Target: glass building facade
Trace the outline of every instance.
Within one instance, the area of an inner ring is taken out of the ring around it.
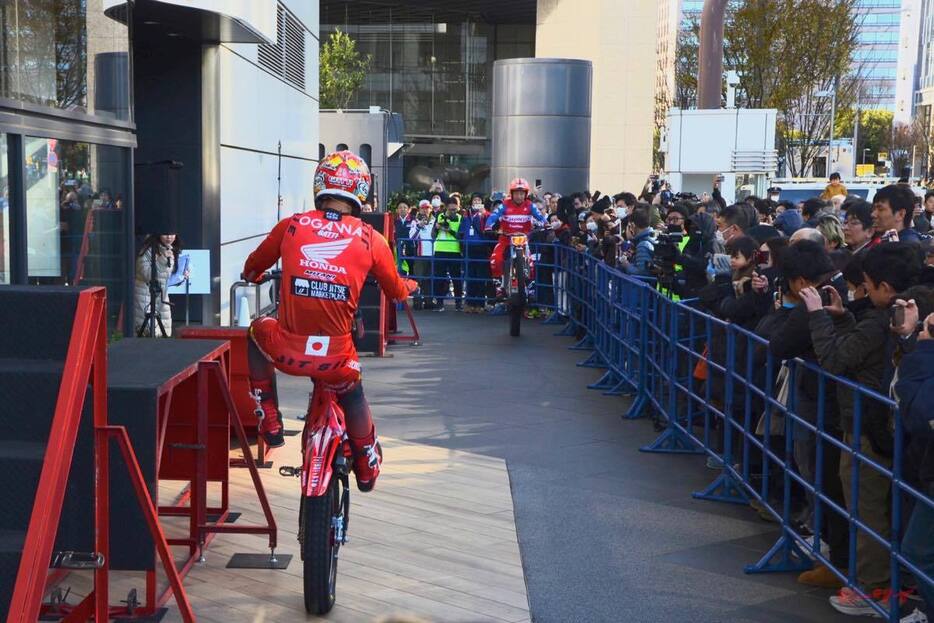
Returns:
[[[853,68],[865,81],[861,104],[870,107],[894,109],[896,101],[896,85],[898,73],[898,56],[902,9],[902,0],[856,0],[857,19],[860,25],[859,45],[853,56]],[[681,0],[682,28],[689,29],[691,25],[700,21],[704,0]]]
[[[136,141],[131,118],[129,31],[125,24],[104,14],[101,0],[4,0],[0,7],[0,166],[0,284],[97,285],[107,286],[111,330],[119,329],[127,312],[130,276],[128,252],[132,242],[130,210],[132,193],[131,150]]]
[[[896,101],[896,87],[898,72],[900,29],[902,12],[902,0],[857,0],[858,19],[861,25],[859,40],[859,46],[854,55],[853,62],[854,73],[862,76],[865,85],[860,102],[871,107],[894,109]]]
[[[402,114],[405,125],[405,137],[410,146],[405,155],[404,179],[407,185],[427,187],[434,178],[443,179],[450,190],[489,189],[491,117],[492,113],[492,64],[498,59],[534,56],[534,24],[493,24],[447,11],[436,14],[432,11],[408,7],[388,7],[381,4],[356,1],[352,3],[329,3],[321,8],[321,41],[337,29],[349,34],[357,43],[358,49],[372,59],[365,83],[348,107],[353,108],[376,106]]]

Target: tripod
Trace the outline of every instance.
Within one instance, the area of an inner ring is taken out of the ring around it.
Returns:
[[[167,338],[168,336],[162,321],[161,313],[157,313],[156,304],[157,299],[162,301],[162,288],[159,282],[158,278],[156,250],[156,244],[150,245],[151,265],[150,280],[148,284],[150,296],[149,307],[140,326],[137,331],[137,338],[143,337],[147,330],[149,337],[156,337],[156,327],[158,326],[161,337]],[[162,304],[167,304],[164,300]]]

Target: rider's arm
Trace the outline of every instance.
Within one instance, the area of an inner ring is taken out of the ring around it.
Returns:
[[[484,228],[486,230],[492,230],[496,225],[503,214],[505,210],[504,206],[501,203],[489,216],[486,221]]]
[[[392,299],[398,301],[406,300],[411,290],[405,281],[398,273],[393,255],[388,243],[382,235],[374,230],[371,243],[372,265],[370,271],[386,294]]]
[[[541,223],[547,222],[547,218],[538,208],[535,203],[532,203],[531,208],[531,213],[534,219],[535,219]]]
[[[279,221],[267,237],[246,260],[243,271],[244,278],[249,281],[256,281],[262,276],[264,272],[274,265],[280,256],[281,243],[292,217]]]

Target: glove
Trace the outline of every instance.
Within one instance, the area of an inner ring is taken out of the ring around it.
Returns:
[[[248,273],[243,272],[240,276],[241,280],[252,283],[257,283],[261,280],[264,275],[264,273],[257,274],[252,272]]]

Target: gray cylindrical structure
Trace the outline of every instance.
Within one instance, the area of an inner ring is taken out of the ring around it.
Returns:
[[[592,77],[592,64],[585,60],[524,58],[495,61],[494,67],[493,102],[492,179],[494,190],[505,190],[510,180],[516,177],[525,177],[533,186],[539,183],[545,189],[565,194],[588,188],[590,167]]]

